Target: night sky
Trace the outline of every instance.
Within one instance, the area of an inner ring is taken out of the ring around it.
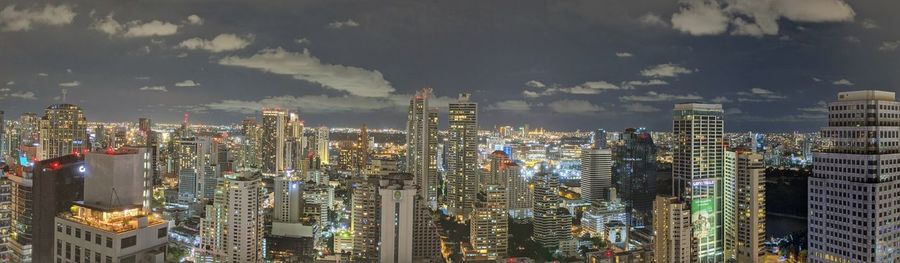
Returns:
[[[151,117],[156,122],[177,122],[188,111],[193,123],[220,124],[236,123],[265,106],[296,109],[309,126],[355,127],[365,123],[372,127],[404,128],[409,97],[418,89],[429,85],[438,97],[431,103],[444,108],[461,92],[470,92],[480,107],[480,127],[528,124],[555,130],[594,129],[621,130],[639,125],[656,130],[671,130],[670,112],[674,103],[692,101],[723,103],[728,131],[814,131],[824,124],[824,103],[835,99],[838,91],[865,89],[900,91],[900,2],[884,0],[851,1],[833,0],[683,1],[599,0],[571,1],[161,1],[0,1],[0,107],[10,120],[23,112],[41,112],[47,105],[60,102],[61,89],[68,89],[67,102],[82,105],[90,121],[134,121],[139,117]]]

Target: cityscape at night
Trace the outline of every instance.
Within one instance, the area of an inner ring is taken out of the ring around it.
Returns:
[[[337,0],[265,1],[9,1],[0,5],[0,262],[28,263],[259,262],[491,262],[678,263],[811,262],[815,263],[900,262],[900,15],[900,2],[832,0],[643,0],[359,1]]]

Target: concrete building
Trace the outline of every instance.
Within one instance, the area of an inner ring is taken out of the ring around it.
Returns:
[[[150,213],[149,200],[151,178],[150,153],[144,148],[124,148],[116,151],[110,150],[103,153],[89,153],[85,156],[89,176],[85,176],[84,193],[84,202],[74,202],[71,208],[55,216],[55,244],[50,255],[57,262],[165,262],[166,248],[168,240],[168,223],[157,214]],[[37,254],[34,262],[39,262]]]
[[[503,185],[493,184],[487,184],[479,191],[471,217],[470,235],[469,246],[463,249],[472,251],[462,253],[467,256],[466,261],[483,260],[496,260],[503,259],[507,256],[509,232],[508,227],[507,190]]]
[[[448,201],[451,214],[463,219],[467,219],[472,209],[477,192],[478,178],[477,148],[478,142],[477,103],[469,101],[471,94],[463,93],[459,95],[458,101],[449,105],[448,164],[449,172],[447,176],[448,192]]]
[[[229,173],[220,178],[215,197],[212,204],[206,206],[206,213],[200,222],[200,234],[201,246],[198,250],[198,257],[200,261],[230,262],[234,263],[245,262],[263,262],[263,221],[264,212],[262,208],[265,191],[258,173],[244,172],[246,173]]]
[[[724,261],[723,186],[725,152],[724,129],[724,112],[720,104],[683,103],[675,105],[673,112],[673,134],[675,141],[673,152],[673,194],[689,203],[691,210],[691,222],[694,226],[693,237],[695,241],[693,252],[695,257],[692,261],[702,263]]]
[[[665,263],[666,262],[692,262],[693,255],[691,229],[691,209],[687,203],[677,197],[661,196],[657,196],[653,204],[654,213],[653,224],[653,249],[655,258],[655,262]]]
[[[734,229],[736,238],[734,243],[736,262],[760,262],[764,259],[765,251],[764,243],[766,231],[765,188],[765,165],[760,154],[748,152],[737,153],[735,165],[736,170],[735,189],[734,203],[736,220]]]
[[[419,187],[420,191],[419,195],[423,197],[434,210],[437,206],[438,185],[439,187],[437,164],[437,152],[438,138],[437,134],[438,117],[438,113],[436,109],[429,106],[429,100],[433,96],[431,88],[424,88],[416,93],[410,100],[410,104],[408,113],[407,136],[406,172],[411,173],[415,176],[416,183]]]
[[[530,218],[533,213],[533,192],[529,186],[530,182],[522,175],[521,168],[515,161],[511,160],[501,165],[500,172],[507,180],[508,202],[509,215],[515,219],[521,219]]]
[[[90,144],[87,133],[87,122],[83,112],[79,106],[71,104],[55,104],[45,108],[45,114],[40,120],[40,145],[37,156],[37,160],[44,160],[58,157],[89,149]]]
[[[323,126],[316,128],[315,132],[316,148],[316,152],[319,158],[319,162],[323,165],[331,164],[331,160],[329,150],[329,131],[328,127]]]
[[[828,126],[821,128],[821,135],[829,141],[829,145],[821,151],[813,153],[813,172],[808,181],[808,208],[809,216],[808,233],[809,246],[808,261],[813,263],[832,262],[900,262],[900,230],[897,226],[900,207],[900,139],[900,102],[896,101],[895,92],[866,90],[839,93],[837,101],[828,104]]]
[[[379,179],[379,192],[380,222],[380,249],[379,261],[384,263],[393,262],[413,262],[413,241],[414,211],[417,191],[412,174],[406,173],[394,173]]]
[[[263,173],[276,174],[284,170],[285,166],[285,162],[284,158],[286,135],[288,127],[288,115],[287,111],[278,109],[265,109],[262,113],[262,131],[261,138],[262,142],[261,146],[262,170]]]
[[[14,227],[21,227],[27,238],[33,238],[33,262],[48,262],[53,260],[54,222],[58,213],[69,211],[74,202],[83,200],[84,194],[85,169],[83,155],[76,155],[72,154],[35,162],[32,171],[33,188],[31,194],[31,204],[28,203],[28,198],[17,198],[18,201],[25,201],[25,206],[30,205],[33,213],[29,219],[27,214],[14,218],[16,221]],[[18,254],[17,250],[12,254]],[[31,234],[26,233],[31,230]]]
[[[380,231],[380,201],[378,192],[379,184],[378,178],[361,178],[353,183],[351,198],[351,231],[353,235],[353,251],[350,258],[355,261],[373,261],[379,258],[379,253],[378,246]]]
[[[559,193],[559,180],[558,175],[552,172],[545,171],[541,171],[534,176],[534,217],[533,224],[534,226],[533,239],[545,247],[558,247],[560,241],[571,239],[571,217],[567,209],[559,207],[562,202]]]

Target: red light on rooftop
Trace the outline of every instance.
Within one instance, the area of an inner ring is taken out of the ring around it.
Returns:
[[[111,155],[115,153],[115,152],[112,147],[108,147],[106,150],[106,154],[107,154]]]
[[[50,168],[54,170],[59,168],[60,167],[60,163],[57,161],[53,162],[49,165]]]

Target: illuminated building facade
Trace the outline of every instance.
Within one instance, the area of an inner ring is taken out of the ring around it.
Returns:
[[[423,197],[434,209],[437,204],[438,184],[437,159],[437,129],[438,121],[436,109],[429,107],[429,99],[433,96],[431,88],[425,88],[420,90],[411,98],[408,112],[407,133],[407,151],[406,158],[407,162],[406,171],[415,175],[416,183],[419,187],[420,191],[419,195]]]
[[[38,160],[48,159],[83,151],[89,148],[89,144],[87,132],[87,122],[83,112],[79,106],[71,104],[55,104],[45,108],[45,114],[40,120],[40,146],[37,157]]]
[[[357,261],[375,260],[379,258],[378,245],[380,230],[379,221],[380,223],[380,205],[378,197],[378,178],[359,178],[354,184],[351,196],[351,231],[353,235],[353,251],[350,259]]]
[[[219,179],[218,185],[213,203],[206,206],[206,215],[200,221],[200,234],[201,246],[199,250],[199,257],[203,260],[234,263],[245,262],[263,262],[263,201],[265,191],[258,173],[246,172],[244,173],[230,173]]]
[[[503,259],[507,256],[508,242],[508,214],[507,203],[508,199],[506,187],[502,184],[497,184],[497,182],[490,182],[482,187],[478,194],[474,209],[471,215],[470,238],[470,247],[466,248],[473,251],[462,253],[465,255],[475,255],[471,258],[467,258],[467,260],[494,260]]]
[[[565,208],[560,208],[561,198],[559,195],[559,180],[558,175],[552,172],[545,171],[541,171],[534,176],[534,201],[533,199],[534,218],[533,222],[534,228],[533,237],[535,241],[546,247],[558,247],[560,242],[571,238],[571,218],[568,212]]]
[[[54,223],[57,213],[68,211],[73,203],[84,199],[86,167],[85,168],[83,155],[76,155],[72,154],[41,161],[34,163],[32,179],[33,183],[33,202],[31,203],[33,211],[32,223],[31,227],[33,240],[33,262],[48,262],[53,261]]]
[[[379,179],[379,190],[380,223],[379,261],[384,263],[393,262],[413,262],[413,241],[414,215],[417,191],[414,182],[413,175],[408,173],[393,173]]]
[[[650,224],[652,219],[652,206],[657,190],[657,175],[656,147],[650,132],[642,128],[627,128],[622,135],[622,145],[615,148],[613,156],[615,185],[619,195],[625,205],[628,212],[630,225],[637,227]]]
[[[691,208],[691,224],[695,226],[693,233],[695,262],[703,263],[712,262],[722,262],[724,258],[723,202],[724,204],[723,185],[725,153],[724,130],[724,112],[720,104],[683,103],[675,105],[673,112],[673,134],[676,138],[673,151],[673,193],[687,202]]]
[[[657,196],[653,204],[654,213],[653,224],[653,249],[655,258],[655,262],[692,262],[693,252],[691,229],[691,209],[687,203],[677,197],[661,196]]]
[[[288,122],[288,115],[286,111],[278,109],[265,109],[262,113],[261,155],[262,163],[262,167],[261,171],[264,173],[278,173],[284,169],[285,162],[284,158],[286,134]]]
[[[449,115],[448,164],[449,172],[447,176],[448,190],[448,204],[451,214],[467,218],[472,209],[477,192],[478,165],[477,160],[478,133],[477,114],[477,103],[469,101],[471,94],[463,93],[459,95],[458,101],[449,105]]]
[[[585,202],[592,203],[609,202],[609,190],[612,186],[612,155],[610,149],[592,148],[583,149],[581,156],[581,186],[582,192],[581,197]]]
[[[315,129],[315,140],[316,152],[319,158],[319,162],[323,165],[327,165],[331,163],[330,160],[331,160],[329,150],[329,131],[328,127],[321,126]]]
[[[808,181],[809,243],[808,261],[813,263],[832,262],[900,262],[900,230],[897,226],[900,207],[900,148],[900,102],[896,101],[895,92],[865,90],[839,93],[837,101],[828,104],[828,125],[820,130],[822,135],[830,144],[824,149],[814,153],[813,171]]]

